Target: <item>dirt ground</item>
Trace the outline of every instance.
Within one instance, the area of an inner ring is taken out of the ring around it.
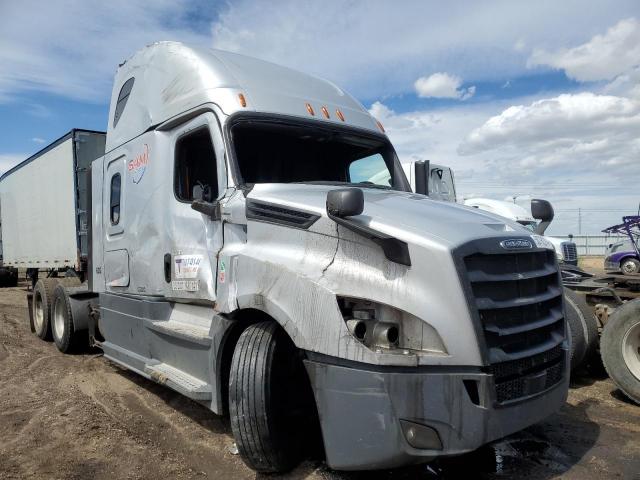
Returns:
[[[172,391],[119,368],[102,357],[99,352],[71,355],[60,354],[53,344],[41,341],[29,331],[26,306],[26,288],[0,289],[0,479],[92,479],[260,478],[230,452],[233,442],[228,421]],[[560,412],[542,423],[469,455],[428,465],[393,471],[352,473],[330,472],[320,460],[308,460],[286,476],[268,476],[273,479],[362,479],[467,478],[592,479],[611,478],[640,479],[640,408],[626,401],[608,378],[583,376],[574,380],[567,403]]]

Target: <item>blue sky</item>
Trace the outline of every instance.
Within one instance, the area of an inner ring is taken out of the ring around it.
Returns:
[[[578,233],[578,208],[582,210],[582,232],[594,233],[619,219],[623,213],[634,213],[640,200],[636,187],[640,178],[640,11],[638,1],[462,1],[445,4],[435,1],[407,0],[402,2],[281,0],[268,3],[246,0],[223,2],[160,0],[154,2],[74,0],[44,2],[26,0],[0,4],[0,170],[5,170],[75,127],[105,130],[112,79],[118,64],[144,45],[159,40],[178,40],[256,56],[328,78],[352,93],[384,124],[402,160],[425,158],[454,167],[461,195],[500,198],[516,195],[546,197],[556,206],[557,218],[550,230],[555,234]]]

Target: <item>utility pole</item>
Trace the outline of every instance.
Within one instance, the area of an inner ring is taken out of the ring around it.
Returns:
[[[581,208],[578,208],[578,225],[579,235],[583,234],[582,233],[582,225],[581,212]]]

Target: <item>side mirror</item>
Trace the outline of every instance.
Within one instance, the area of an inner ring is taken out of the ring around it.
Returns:
[[[540,222],[535,229],[535,234],[544,235],[544,233],[550,224],[554,217],[554,211],[550,202],[542,199],[531,199],[531,211],[533,218],[540,220]]]
[[[364,196],[362,190],[358,188],[347,188],[332,190],[327,194],[326,206],[329,217],[333,216],[341,218],[358,215],[362,214],[364,207]]]
[[[554,217],[554,211],[552,206],[550,202],[546,200],[540,199],[531,199],[531,211],[533,218],[538,220],[550,222]]]
[[[191,204],[192,209],[206,215],[210,217],[213,221],[222,219],[221,218],[220,206],[219,202],[208,202],[201,200],[194,200]]]
[[[429,196],[429,190],[428,186],[430,167],[430,160],[425,160],[423,161],[416,161],[414,165],[414,173],[415,193],[426,195]]]

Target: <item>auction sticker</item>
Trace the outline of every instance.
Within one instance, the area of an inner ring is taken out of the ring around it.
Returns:
[[[199,290],[199,280],[172,280],[172,290],[177,291],[186,291],[193,292]]]
[[[202,255],[176,255],[174,258],[174,275],[176,279],[192,279],[198,277],[198,273],[202,260]]]

